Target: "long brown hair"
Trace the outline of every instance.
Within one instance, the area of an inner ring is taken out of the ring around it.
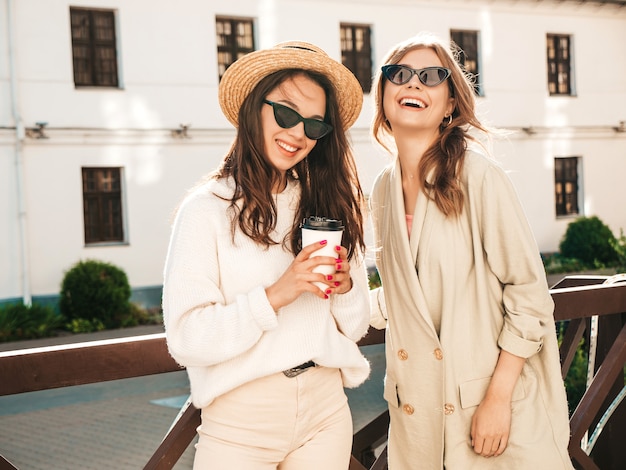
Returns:
[[[244,101],[239,111],[239,126],[236,138],[218,170],[213,174],[213,178],[232,177],[235,183],[235,190],[230,202],[230,207],[233,211],[232,234],[238,224],[241,231],[261,245],[268,246],[283,243],[294,253],[298,253],[301,248],[300,224],[303,219],[312,215],[341,219],[345,226],[342,244],[347,248],[350,259],[357,250],[364,251],[363,214],[364,200],[351,147],[339,116],[335,88],[324,75],[299,69],[287,69],[272,74],[262,79]],[[324,89],[326,96],[325,121],[333,126],[333,131],[319,140],[308,156],[287,172],[287,178],[300,181],[301,193],[291,231],[284,240],[274,240],[271,235],[276,225],[277,210],[271,190],[280,177],[280,172],[270,164],[265,152],[260,115],[264,100],[269,93],[284,82],[298,75],[309,77]]]
[[[423,48],[433,49],[445,68],[451,69],[451,75],[447,80],[450,94],[455,100],[455,107],[452,114],[452,121],[448,124],[447,119],[439,126],[440,131],[438,139],[427,150],[418,165],[418,172],[425,195],[436,203],[439,209],[446,215],[459,215],[463,209],[464,199],[459,180],[459,176],[462,169],[468,140],[477,140],[469,133],[472,128],[488,133],[487,128],[478,120],[475,110],[475,95],[471,77],[461,67],[457,59],[459,51],[453,43],[449,47],[436,37],[428,33],[423,33],[400,43],[390,50],[383,60],[383,64],[397,64],[411,50]],[[380,70],[374,79],[374,99],[375,109],[372,127],[373,136],[378,143],[389,151],[388,139],[393,135],[393,131],[384,114],[383,101],[385,79]]]

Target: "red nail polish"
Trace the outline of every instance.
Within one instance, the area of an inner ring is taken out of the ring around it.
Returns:
[[[338,282],[336,282],[333,284],[337,287],[341,284]]]
[[[327,240],[324,240],[320,241],[320,244],[323,245],[327,244]]]
[[[329,281],[333,279],[333,276],[331,275],[327,275],[327,280]]]
[[[331,294],[332,291],[329,289],[328,289],[324,292],[327,294]]]
[[[335,250],[339,252],[341,250],[341,246],[335,246]]]
[[[324,298],[327,299],[329,298],[328,295],[324,295]]]

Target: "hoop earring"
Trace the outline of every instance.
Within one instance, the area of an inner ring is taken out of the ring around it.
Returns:
[[[447,116],[448,120],[446,123],[445,119],[442,123],[442,126],[445,127],[451,126],[450,125],[453,119],[452,116],[452,114],[451,114]]]

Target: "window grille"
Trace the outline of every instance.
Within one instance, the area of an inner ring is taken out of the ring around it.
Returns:
[[[571,65],[570,36],[553,34],[547,34],[547,56],[548,78],[548,86],[550,95],[572,95]]]
[[[115,87],[119,86],[116,41],[115,20],[114,11],[70,8],[74,79],[75,87]]]
[[[579,215],[579,157],[567,157],[565,158],[555,158],[555,189],[556,211],[557,216]]]
[[[216,34],[218,65],[218,72],[220,81],[227,68],[239,58],[255,50],[254,37],[253,20],[249,19],[222,17],[216,17]]]
[[[369,25],[341,24],[340,28],[342,63],[350,70],[354,73],[360,84],[364,93],[369,93],[371,88],[372,76],[372,66],[371,33],[371,29]]]
[[[482,84],[481,69],[479,31],[457,30],[451,30],[451,39],[459,47],[459,53],[458,60],[460,64],[470,76],[473,82],[475,92],[477,96],[484,96]]]
[[[83,196],[85,244],[108,242],[124,242],[124,236],[122,206],[122,191],[121,168],[82,168]]]

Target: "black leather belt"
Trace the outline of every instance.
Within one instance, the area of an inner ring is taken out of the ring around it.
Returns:
[[[283,374],[287,377],[291,378],[296,376],[304,372],[310,368],[316,366],[316,365],[313,361],[309,361],[290,369],[286,370],[283,371]]]

